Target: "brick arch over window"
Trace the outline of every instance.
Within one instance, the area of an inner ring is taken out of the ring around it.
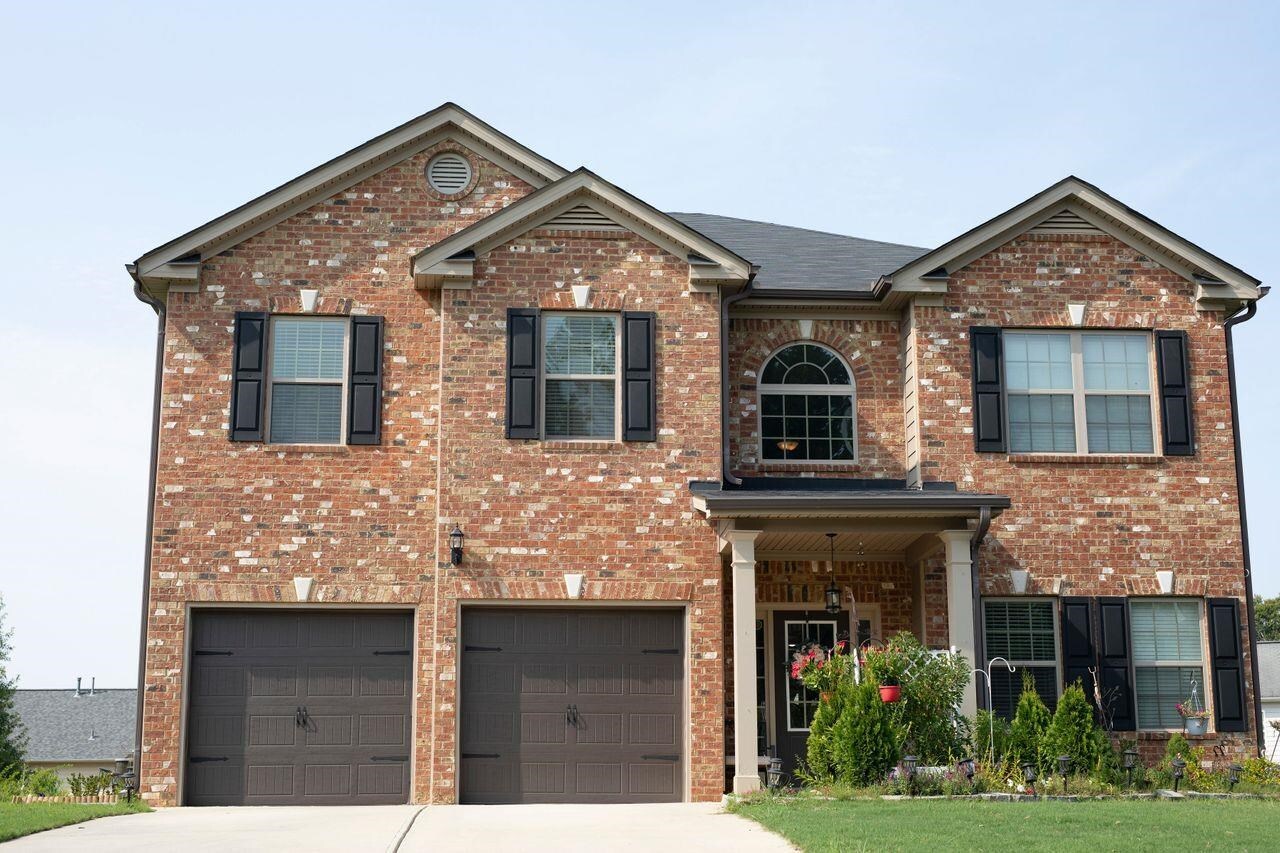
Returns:
[[[812,340],[798,340],[786,343],[770,354],[760,367],[757,384],[761,459],[778,461],[857,462],[856,389],[853,372],[841,354],[833,348]]]

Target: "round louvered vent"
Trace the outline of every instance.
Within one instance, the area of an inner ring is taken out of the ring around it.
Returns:
[[[445,152],[432,158],[426,168],[426,174],[429,185],[441,195],[452,195],[463,191],[471,181],[472,173],[470,164],[466,158],[457,153]]]

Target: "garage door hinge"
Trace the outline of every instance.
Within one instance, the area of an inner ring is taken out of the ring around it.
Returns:
[[[493,652],[498,652],[502,651],[502,647],[468,645],[464,645],[464,651]]]
[[[464,752],[460,755],[463,759],[492,758],[500,758],[500,753],[478,753]]]
[[[194,763],[199,763],[214,762],[227,761],[229,760],[227,756],[216,757],[200,756],[189,756],[189,762]]]
[[[409,761],[409,755],[400,755],[398,756],[372,756],[370,757],[372,761]]]
[[[198,656],[232,656],[233,652],[229,650],[195,650],[194,654]]]
[[[649,755],[641,755],[642,760],[679,761],[680,756],[676,754],[653,754]]]
[[[410,655],[410,650],[377,650],[372,653],[376,656],[384,655],[387,656],[406,656]]]
[[[668,649],[646,649],[642,650],[642,654],[652,654],[675,655],[679,654],[679,648],[670,648]]]

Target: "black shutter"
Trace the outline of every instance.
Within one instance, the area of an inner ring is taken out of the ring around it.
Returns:
[[[534,439],[539,438],[540,424],[540,348],[539,310],[535,308],[522,309],[510,308],[507,313],[506,434],[507,438]]]
[[[269,323],[269,315],[264,312],[237,312],[235,316],[232,385],[229,438],[233,441],[264,441],[264,412]]]
[[[381,443],[383,364],[383,340],[384,322],[382,317],[364,316],[352,316],[351,331],[348,415],[348,443],[354,445],[377,445]]]
[[[971,361],[973,396],[973,414],[975,450],[979,452],[1004,452],[1007,447],[1003,406],[1003,362],[1001,330],[996,327],[971,327],[969,331],[971,343]]]
[[[1063,684],[1064,688],[1080,680],[1088,696],[1092,693],[1089,669],[1096,665],[1096,658],[1092,612],[1092,599],[1083,597],[1062,598],[1061,613],[1061,650],[1063,669]]]
[[[623,385],[622,411],[623,423],[622,438],[627,441],[656,441],[656,315],[649,312],[625,312],[623,316],[623,334],[622,339],[623,361],[622,379]]]
[[[1128,601],[1122,597],[1105,597],[1098,599],[1099,640],[1097,649],[1099,661],[1099,679],[1104,709],[1110,716],[1113,728],[1118,731],[1137,730],[1130,660],[1130,647]],[[1091,680],[1085,679],[1086,695],[1092,692]]]
[[[1158,374],[1163,445],[1164,455],[1194,455],[1194,432],[1191,405],[1191,397],[1187,334],[1182,331],[1155,331],[1155,346]]]
[[[1216,727],[1219,732],[1245,732],[1248,728],[1244,686],[1244,672],[1238,600],[1231,598],[1216,598],[1208,600],[1210,646]]]

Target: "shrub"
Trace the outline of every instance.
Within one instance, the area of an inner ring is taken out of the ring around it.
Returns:
[[[807,742],[807,767],[802,775],[805,781],[812,783],[825,783],[834,779],[833,730],[839,718],[841,710],[854,684],[851,679],[837,685],[827,698],[821,700],[810,725],[810,730]]]
[[[832,756],[836,777],[839,782],[851,785],[864,786],[881,782],[898,760],[899,742],[886,705],[880,700],[877,683],[866,678],[861,684],[848,686],[837,721],[832,731]]]
[[[1040,740],[1039,754],[1042,772],[1054,770],[1059,755],[1070,755],[1075,772],[1091,773],[1099,769],[1104,755],[1111,750],[1105,734],[1095,721],[1094,710],[1086,698],[1083,690],[1078,681],[1064,690],[1048,727]]]
[[[1262,786],[1275,786],[1280,785],[1280,765],[1263,758],[1256,757],[1244,759],[1241,763],[1242,769],[1241,779],[1248,784]]]
[[[978,711],[971,725],[974,757],[988,765],[1008,756],[1010,752],[1011,731],[1010,722],[988,710],[983,709]]]
[[[52,769],[33,769],[24,765],[18,765],[0,772],[0,799],[8,800],[16,796],[55,796],[64,793],[64,787],[62,782]]]
[[[969,663],[960,655],[934,655],[910,632],[902,632],[891,639],[885,648],[866,651],[866,675],[877,684],[898,683],[901,689],[899,701],[887,707],[901,741],[909,737],[921,762],[927,764],[949,764],[962,752],[969,739],[968,721],[956,713],[971,673]]]
[[[1024,670],[1023,677],[1023,687],[1010,728],[1008,757],[1017,765],[1027,762],[1035,763],[1043,773],[1046,769],[1046,756],[1041,754],[1041,745],[1054,717],[1035,689],[1031,674]],[[1054,753],[1048,758],[1052,763],[1060,753]]]
[[[93,774],[85,774],[73,773],[68,776],[67,783],[72,795],[77,797],[86,796],[97,796],[104,793],[108,793],[114,790],[114,782],[110,773],[104,772]]]

